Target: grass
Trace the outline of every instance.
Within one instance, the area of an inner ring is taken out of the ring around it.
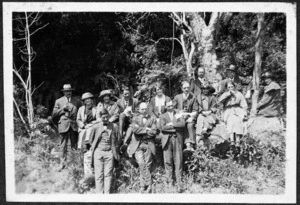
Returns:
[[[270,133],[264,131],[259,133],[252,127],[251,133],[255,133],[255,136],[251,135],[245,138],[242,144],[243,151],[239,154],[229,152],[225,158],[216,157],[210,150],[197,149],[191,158],[185,160],[183,176],[181,182],[172,186],[168,186],[165,179],[162,157],[162,150],[158,148],[158,156],[155,163],[152,168],[153,184],[153,193],[191,193],[208,194],[212,193],[219,194],[283,194],[285,190],[285,138],[283,133],[276,132],[274,130]],[[58,134],[53,130],[45,129],[46,125],[38,127],[39,131],[31,140],[25,137],[19,137],[17,128],[16,131],[15,149],[16,193],[75,193],[82,194],[95,192],[93,178],[83,182],[83,154],[79,151],[68,151],[68,168],[60,172],[56,172],[60,162],[60,157],[56,150],[59,143]],[[112,193],[138,193],[139,189],[139,170],[130,159],[123,157],[114,171],[114,181],[112,189]],[[259,137],[259,135],[264,136],[263,140]]]

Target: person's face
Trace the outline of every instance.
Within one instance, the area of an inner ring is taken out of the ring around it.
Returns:
[[[272,79],[270,78],[265,78],[265,80],[264,80],[266,85],[269,85],[272,81]]]
[[[230,84],[227,86],[228,91],[234,91],[235,89],[234,85]]]
[[[126,89],[123,93],[124,98],[127,100],[128,100],[130,96],[130,92],[127,90]]]
[[[209,91],[209,88],[204,88],[203,87],[202,92],[204,95],[208,95]]]
[[[91,98],[89,98],[85,100],[84,103],[84,104],[88,106],[92,105],[93,102]]]
[[[167,106],[166,107],[168,112],[173,112],[174,108],[174,106],[173,105],[169,105]]]
[[[140,107],[139,112],[141,113],[139,114],[146,115],[147,108],[145,107]]]
[[[109,95],[105,95],[103,98],[104,103],[109,103],[110,99],[110,96]]]
[[[231,70],[229,70],[227,71],[227,75],[229,78],[233,78],[235,74],[235,72]]]
[[[182,91],[186,94],[188,94],[190,90],[190,86],[187,84],[186,84],[182,86]]]
[[[162,88],[157,88],[156,91],[156,93],[158,96],[162,96],[163,95],[163,91]]]
[[[68,98],[70,98],[72,95],[72,91],[64,91],[64,96]]]
[[[108,114],[103,114],[102,116],[101,114],[101,119],[103,123],[103,124],[107,124],[109,119],[109,118]]]
[[[203,78],[205,74],[205,70],[203,68],[199,68],[198,71],[198,77]]]

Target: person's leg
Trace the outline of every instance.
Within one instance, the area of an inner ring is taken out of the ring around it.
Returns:
[[[145,184],[147,187],[147,193],[151,193],[152,189],[152,182],[151,173],[150,169],[151,171],[152,159],[152,154],[150,148],[148,147],[144,153],[145,167],[143,175]]]
[[[123,135],[125,123],[126,115],[123,113],[122,112],[119,116],[119,126],[121,138],[123,139]]]
[[[205,117],[202,115],[200,113],[197,119],[196,129],[196,133],[197,135],[201,135],[203,127],[203,125]]]
[[[77,148],[78,134],[78,132],[76,132],[71,129],[68,131],[70,131],[70,135],[71,147],[72,150],[76,150]]]
[[[112,176],[114,167],[114,159],[112,151],[105,151],[104,160],[104,192],[105,194],[109,194],[110,192],[112,180]]]
[[[144,155],[144,151],[140,148],[139,147],[135,153],[135,158],[139,166],[140,174],[140,183],[141,191],[144,191],[146,187],[146,185],[144,181],[143,172],[143,171],[145,167]]]
[[[168,181],[168,183],[170,183],[172,182],[173,168],[173,156],[172,151],[173,153],[172,146],[172,141],[174,137],[171,137],[168,141],[163,150],[164,164],[166,173],[166,177]]]
[[[65,133],[60,133],[61,141],[60,145],[61,157],[61,163],[60,167],[58,171],[60,171],[65,168],[67,161],[66,163],[67,157],[67,148],[69,136],[69,133],[67,132]]]
[[[183,159],[183,154],[182,150],[183,142],[183,133],[181,132],[177,132],[177,136],[173,142],[173,157],[175,166],[175,170],[176,182],[179,183],[181,182],[182,171]]]
[[[195,126],[194,122],[188,122],[187,125],[188,135],[188,139],[185,140],[185,145],[186,143],[187,149],[188,149],[192,151],[194,151],[193,146],[195,144],[196,144],[195,128]]]
[[[103,152],[98,149],[96,149],[94,153],[94,166],[95,180],[96,192],[99,193],[104,193],[104,165]]]

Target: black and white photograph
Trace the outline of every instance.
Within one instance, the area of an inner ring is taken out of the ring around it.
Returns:
[[[3,63],[5,140],[6,200],[10,202],[170,202],[189,203],[219,202],[228,203],[296,203],[296,161],[297,150],[296,117],[297,113],[296,94],[297,77],[296,56],[296,5],[292,3],[217,3],[178,3],[154,2],[150,3],[100,2],[11,3],[7,2],[3,4]]]

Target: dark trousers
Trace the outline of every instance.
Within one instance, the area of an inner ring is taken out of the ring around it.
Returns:
[[[184,142],[185,144],[190,143],[195,144],[196,142],[195,124],[195,122],[187,122],[186,125],[186,132],[188,133],[185,133],[185,138]]]
[[[172,182],[173,170],[173,166],[175,167],[175,171],[176,181],[180,183],[182,173],[183,161],[183,154],[182,150],[183,142],[183,137],[181,133],[177,133],[177,135],[170,136],[168,141],[163,150],[164,160],[166,175],[168,182]]]
[[[77,144],[78,133],[72,130],[71,126],[68,131],[64,133],[60,133],[61,139],[60,149],[62,153],[62,162],[65,163],[66,163],[67,155],[67,150],[68,143],[69,139],[71,143],[71,148],[72,150],[76,150]]]
[[[130,123],[130,117],[127,116],[123,113],[121,113],[119,117],[119,126],[121,137],[123,137],[123,131],[126,130],[127,126],[128,127]]]

